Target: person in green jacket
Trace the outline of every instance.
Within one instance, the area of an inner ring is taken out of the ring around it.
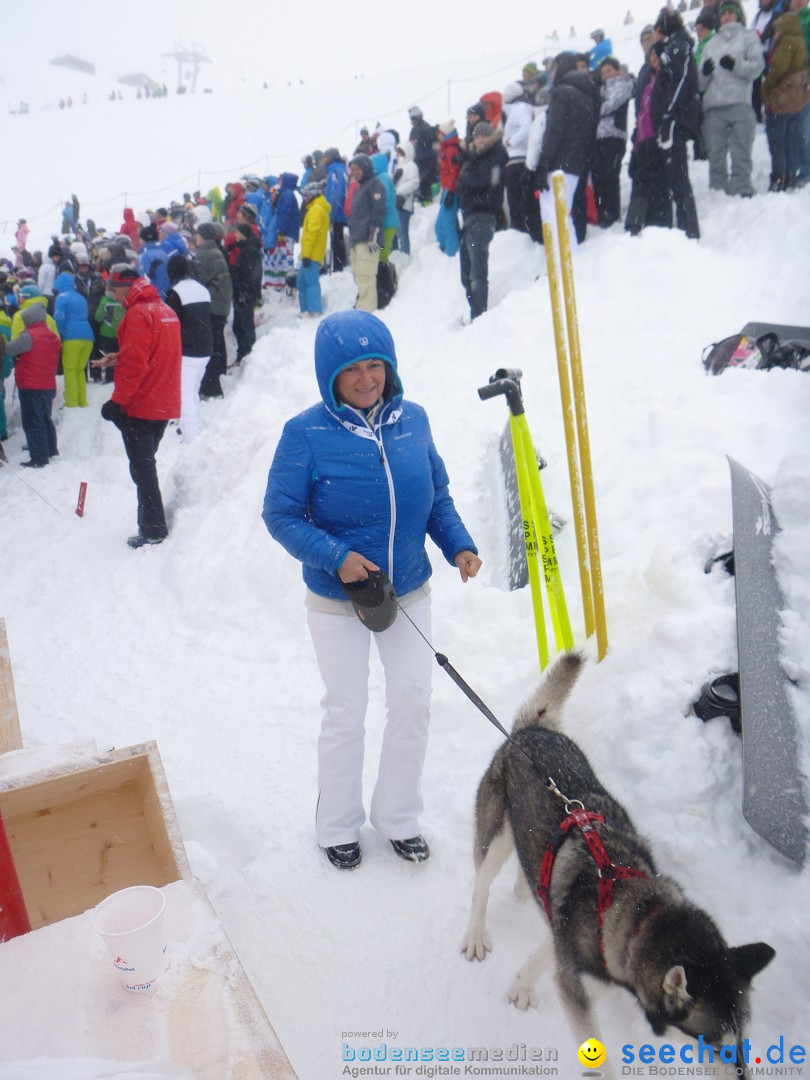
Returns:
[[[123,305],[111,297],[105,294],[98,303],[94,316],[95,321],[98,326],[98,332],[96,340],[100,354],[104,356],[118,351],[118,339],[117,335],[118,327],[125,313]],[[92,379],[97,382],[113,383],[114,367],[97,368],[91,365]]]

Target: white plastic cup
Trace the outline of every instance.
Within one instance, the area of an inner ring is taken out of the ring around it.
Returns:
[[[91,924],[104,941],[126,989],[133,992],[148,992],[169,967],[169,958],[164,926],[165,896],[155,887],[142,885],[127,888],[112,894],[99,904],[92,915]]]

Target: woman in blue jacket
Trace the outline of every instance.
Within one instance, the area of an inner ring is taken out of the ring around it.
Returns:
[[[319,326],[315,343],[315,368],[322,401],[286,423],[270,469],[262,516],[271,535],[303,564],[308,624],[326,691],[318,754],[319,795],[316,813],[317,838],[333,865],[346,870],[360,864],[359,830],[365,819],[362,795],[364,728],[368,689],[370,631],[355,615],[341,584],[364,580],[370,571],[383,570],[391,580],[407,616],[373,636],[385,671],[387,716],[377,780],[370,807],[370,823],[389,840],[398,856],[414,862],[429,858],[429,847],[418,830],[422,804],[420,781],[427,743],[432,656],[413,624],[430,640],[429,561],[424,542],[428,534],[449,562],[458,566],[463,582],[477,574],[482,561],[450,498],[447,473],[434,445],[424,409],[403,398],[393,340],[385,324],[371,313],[353,309],[328,316]]]
[[[64,272],[57,275],[53,284],[53,291],[56,296],[54,307],[54,317],[62,344],[61,358],[64,377],[64,407],[87,407],[86,370],[94,343],[94,333],[89,320],[88,302],[77,290],[73,273]]]

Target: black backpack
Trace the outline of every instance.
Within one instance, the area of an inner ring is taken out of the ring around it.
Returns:
[[[385,308],[390,302],[397,290],[398,281],[395,267],[389,262],[380,262],[378,266],[377,275],[377,293],[378,299],[377,304],[379,309]]]

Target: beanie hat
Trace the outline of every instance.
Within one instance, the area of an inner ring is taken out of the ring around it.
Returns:
[[[531,76],[535,76],[538,72],[538,65],[534,62],[528,62],[523,65],[523,73]]]
[[[522,97],[524,93],[524,87],[520,82],[515,81],[510,83],[503,89],[503,103],[506,104],[512,103]]]
[[[604,29],[598,28],[591,32],[591,37],[595,39],[596,38],[604,38],[605,34]]]
[[[316,180],[308,183],[301,189],[301,195],[306,199],[314,198],[325,190],[325,180]]]
[[[439,129],[440,133],[446,136],[449,135],[456,130],[456,124],[454,119],[448,119],[439,124]]]
[[[25,284],[19,290],[21,299],[29,299],[40,296],[42,295],[38,287],[34,284]]]
[[[734,13],[737,19],[742,25],[746,25],[745,14],[741,4],[735,0],[722,0],[719,9],[718,15],[721,15],[725,12],[729,11]]]
[[[467,111],[467,115],[469,116],[473,114],[477,116],[482,120],[486,120],[486,109],[482,102],[479,101],[472,105]]]
[[[487,137],[492,135],[493,131],[492,125],[483,120],[476,124],[473,130],[473,137],[482,136]]]
[[[48,250],[48,258],[55,256],[62,257],[62,252],[61,247],[57,244],[52,244]]]
[[[411,119],[419,119],[423,117],[423,114],[421,108],[417,106],[413,106],[408,110],[408,114]]]
[[[77,266],[86,265],[90,266],[90,258],[88,254],[80,252],[76,254],[75,259]]]
[[[161,222],[158,228],[159,232],[170,233],[174,233],[178,231],[178,227],[176,223],[170,220],[166,220]]]
[[[157,226],[153,223],[145,226],[140,230],[139,235],[142,242],[157,242],[158,236]]]
[[[107,282],[108,287],[130,287],[139,276],[138,271],[128,263],[117,263],[112,266],[109,274]]]
[[[216,240],[217,235],[217,231],[213,223],[203,222],[196,226],[196,233],[206,241],[212,240]]]
[[[258,215],[255,207],[253,204],[245,202],[239,208],[238,212],[241,213],[252,222],[256,220]]]
[[[559,82],[565,75],[576,69],[577,55],[571,52],[565,52],[558,54],[554,61],[554,65],[556,68],[555,82]]]

